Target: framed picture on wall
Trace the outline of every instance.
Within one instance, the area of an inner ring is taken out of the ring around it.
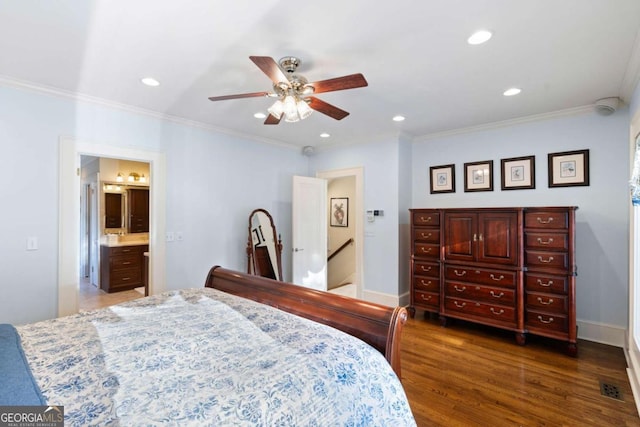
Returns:
[[[589,186],[589,149],[582,150],[552,153],[548,153],[548,187]]]
[[[348,227],[348,208],[349,198],[331,198],[330,201],[331,202],[330,209],[331,214],[330,219],[330,226],[337,227]]]
[[[453,164],[446,165],[434,166],[430,167],[430,194],[445,193],[450,193],[455,192],[455,165]]]
[[[493,163],[492,159],[487,161],[464,163],[464,178],[465,182],[464,189],[465,192],[487,191],[493,191]]]
[[[523,157],[501,159],[501,189],[504,190],[531,189],[535,189],[535,156],[527,156]]]

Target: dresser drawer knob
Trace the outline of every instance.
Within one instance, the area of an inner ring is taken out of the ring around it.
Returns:
[[[549,244],[553,243],[553,238],[549,238],[548,240],[544,241],[543,242],[542,238],[537,238],[537,242],[542,245],[551,245]]]
[[[538,223],[543,224],[549,224],[553,221],[553,217],[548,217],[547,221],[539,217],[537,217],[537,219]]]
[[[431,271],[432,267],[430,266],[428,267],[422,266],[420,267],[423,272],[427,272]]]
[[[497,310],[492,307],[491,306],[490,311],[495,315],[500,315],[504,314],[504,309]]]
[[[467,287],[463,286],[460,288],[456,285],[454,285],[454,289],[458,292],[463,292],[467,289],[465,288]]]
[[[432,233],[425,234],[423,231],[421,234],[422,239],[423,238],[430,238],[432,235]]]
[[[132,263],[130,261],[126,261],[121,263],[124,265],[128,265]]]
[[[423,222],[431,222],[432,218],[430,217],[420,217],[420,221]]]
[[[544,301],[541,297],[537,297],[537,301],[541,304],[545,305],[549,305],[553,303],[554,302],[553,298],[550,298],[546,301]]]
[[[429,279],[429,281],[425,283],[425,282],[422,278],[421,280],[421,284],[425,286],[427,286],[431,284],[432,283]]]
[[[495,298],[502,298],[504,296],[504,292],[499,292],[501,293],[497,294],[492,290],[491,292],[490,290],[490,295]]]
[[[548,259],[544,259],[542,256],[538,256],[537,258],[539,262],[544,263],[551,263],[554,259],[553,255],[552,257],[551,255]]]
[[[553,322],[554,322],[554,318],[550,316],[548,320],[546,320],[540,315],[537,316],[537,317],[540,322],[545,324],[549,324]]]
[[[461,277],[462,276],[466,275],[466,270],[461,271],[463,272],[458,272],[458,270],[456,269],[454,269],[454,274],[456,274],[456,275]]]
[[[432,249],[433,248],[429,248],[421,247],[421,252],[426,253],[430,253]]]
[[[466,305],[466,303],[459,303],[458,301],[454,301],[455,306],[459,308],[465,307]]]
[[[432,296],[430,295],[426,296],[423,294],[419,294],[421,295],[421,299],[426,301],[430,301],[432,298]]]
[[[549,280],[547,283],[543,283],[541,279],[538,279],[537,282],[538,285],[545,287],[549,287],[553,285],[553,280]]]
[[[500,281],[504,279],[504,277],[505,276],[501,275],[500,276],[496,278],[494,275],[495,274],[490,274],[490,278],[495,281]]]

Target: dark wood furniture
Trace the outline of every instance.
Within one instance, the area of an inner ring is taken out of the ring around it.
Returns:
[[[411,259],[411,296],[410,315],[414,315],[416,307],[439,315],[442,325],[446,325],[448,317],[462,319],[513,331],[519,344],[525,344],[527,332],[566,341],[569,355],[576,355],[577,335],[575,301],[575,207],[518,207],[509,208],[411,209],[412,254]]]
[[[122,202],[122,194],[118,193],[104,193],[105,203],[105,228],[121,228],[123,219]]]
[[[148,251],[148,245],[140,245],[118,246],[113,247],[101,245],[100,288],[106,292],[110,293],[119,291],[128,290],[144,286],[143,275],[143,271],[145,267],[144,258],[144,252]]]
[[[209,271],[205,286],[253,300],[341,330],[366,342],[382,353],[400,378],[401,374],[400,355],[400,341],[402,328],[407,319],[407,310],[402,307],[392,308],[377,304],[303,287],[258,276],[241,273],[216,266]]]
[[[264,209],[254,209],[249,216],[248,236],[246,252],[247,254],[247,273],[278,280],[283,280],[281,255],[283,247],[281,238],[277,234],[275,225],[272,216]]]
[[[134,233],[149,232],[149,189],[147,188],[134,189],[130,187],[127,191],[128,215],[128,233]]]

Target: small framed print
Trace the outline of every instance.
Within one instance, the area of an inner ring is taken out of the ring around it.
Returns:
[[[464,190],[465,192],[488,191],[493,191],[493,160],[487,161],[464,163],[464,177],[465,183]]]
[[[584,150],[550,153],[548,155],[548,187],[589,186],[589,149]]]
[[[455,165],[453,164],[446,165],[434,166],[430,167],[430,194],[439,193],[450,193],[455,192]]]
[[[501,189],[504,190],[531,189],[535,189],[535,156],[526,156],[524,157],[501,159]]]
[[[348,208],[349,198],[330,198],[331,206],[331,211],[330,226],[335,227],[348,227]]]

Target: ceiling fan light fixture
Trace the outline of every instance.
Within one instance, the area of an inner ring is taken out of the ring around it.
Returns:
[[[284,103],[284,109],[285,121],[290,122],[296,122],[300,120],[298,113],[297,105],[296,101],[293,96],[285,96]]]
[[[283,100],[278,99],[272,106],[267,109],[268,112],[273,116],[278,119],[281,119],[282,115],[284,112],[284,105],[282,101]]]
[[[297,108],[298,116],[299,114],[301,120],[303,120],[307,118],[311,115],[313,111],[309,106],[306,101],[302,100],[298,100],[297,104]]]

